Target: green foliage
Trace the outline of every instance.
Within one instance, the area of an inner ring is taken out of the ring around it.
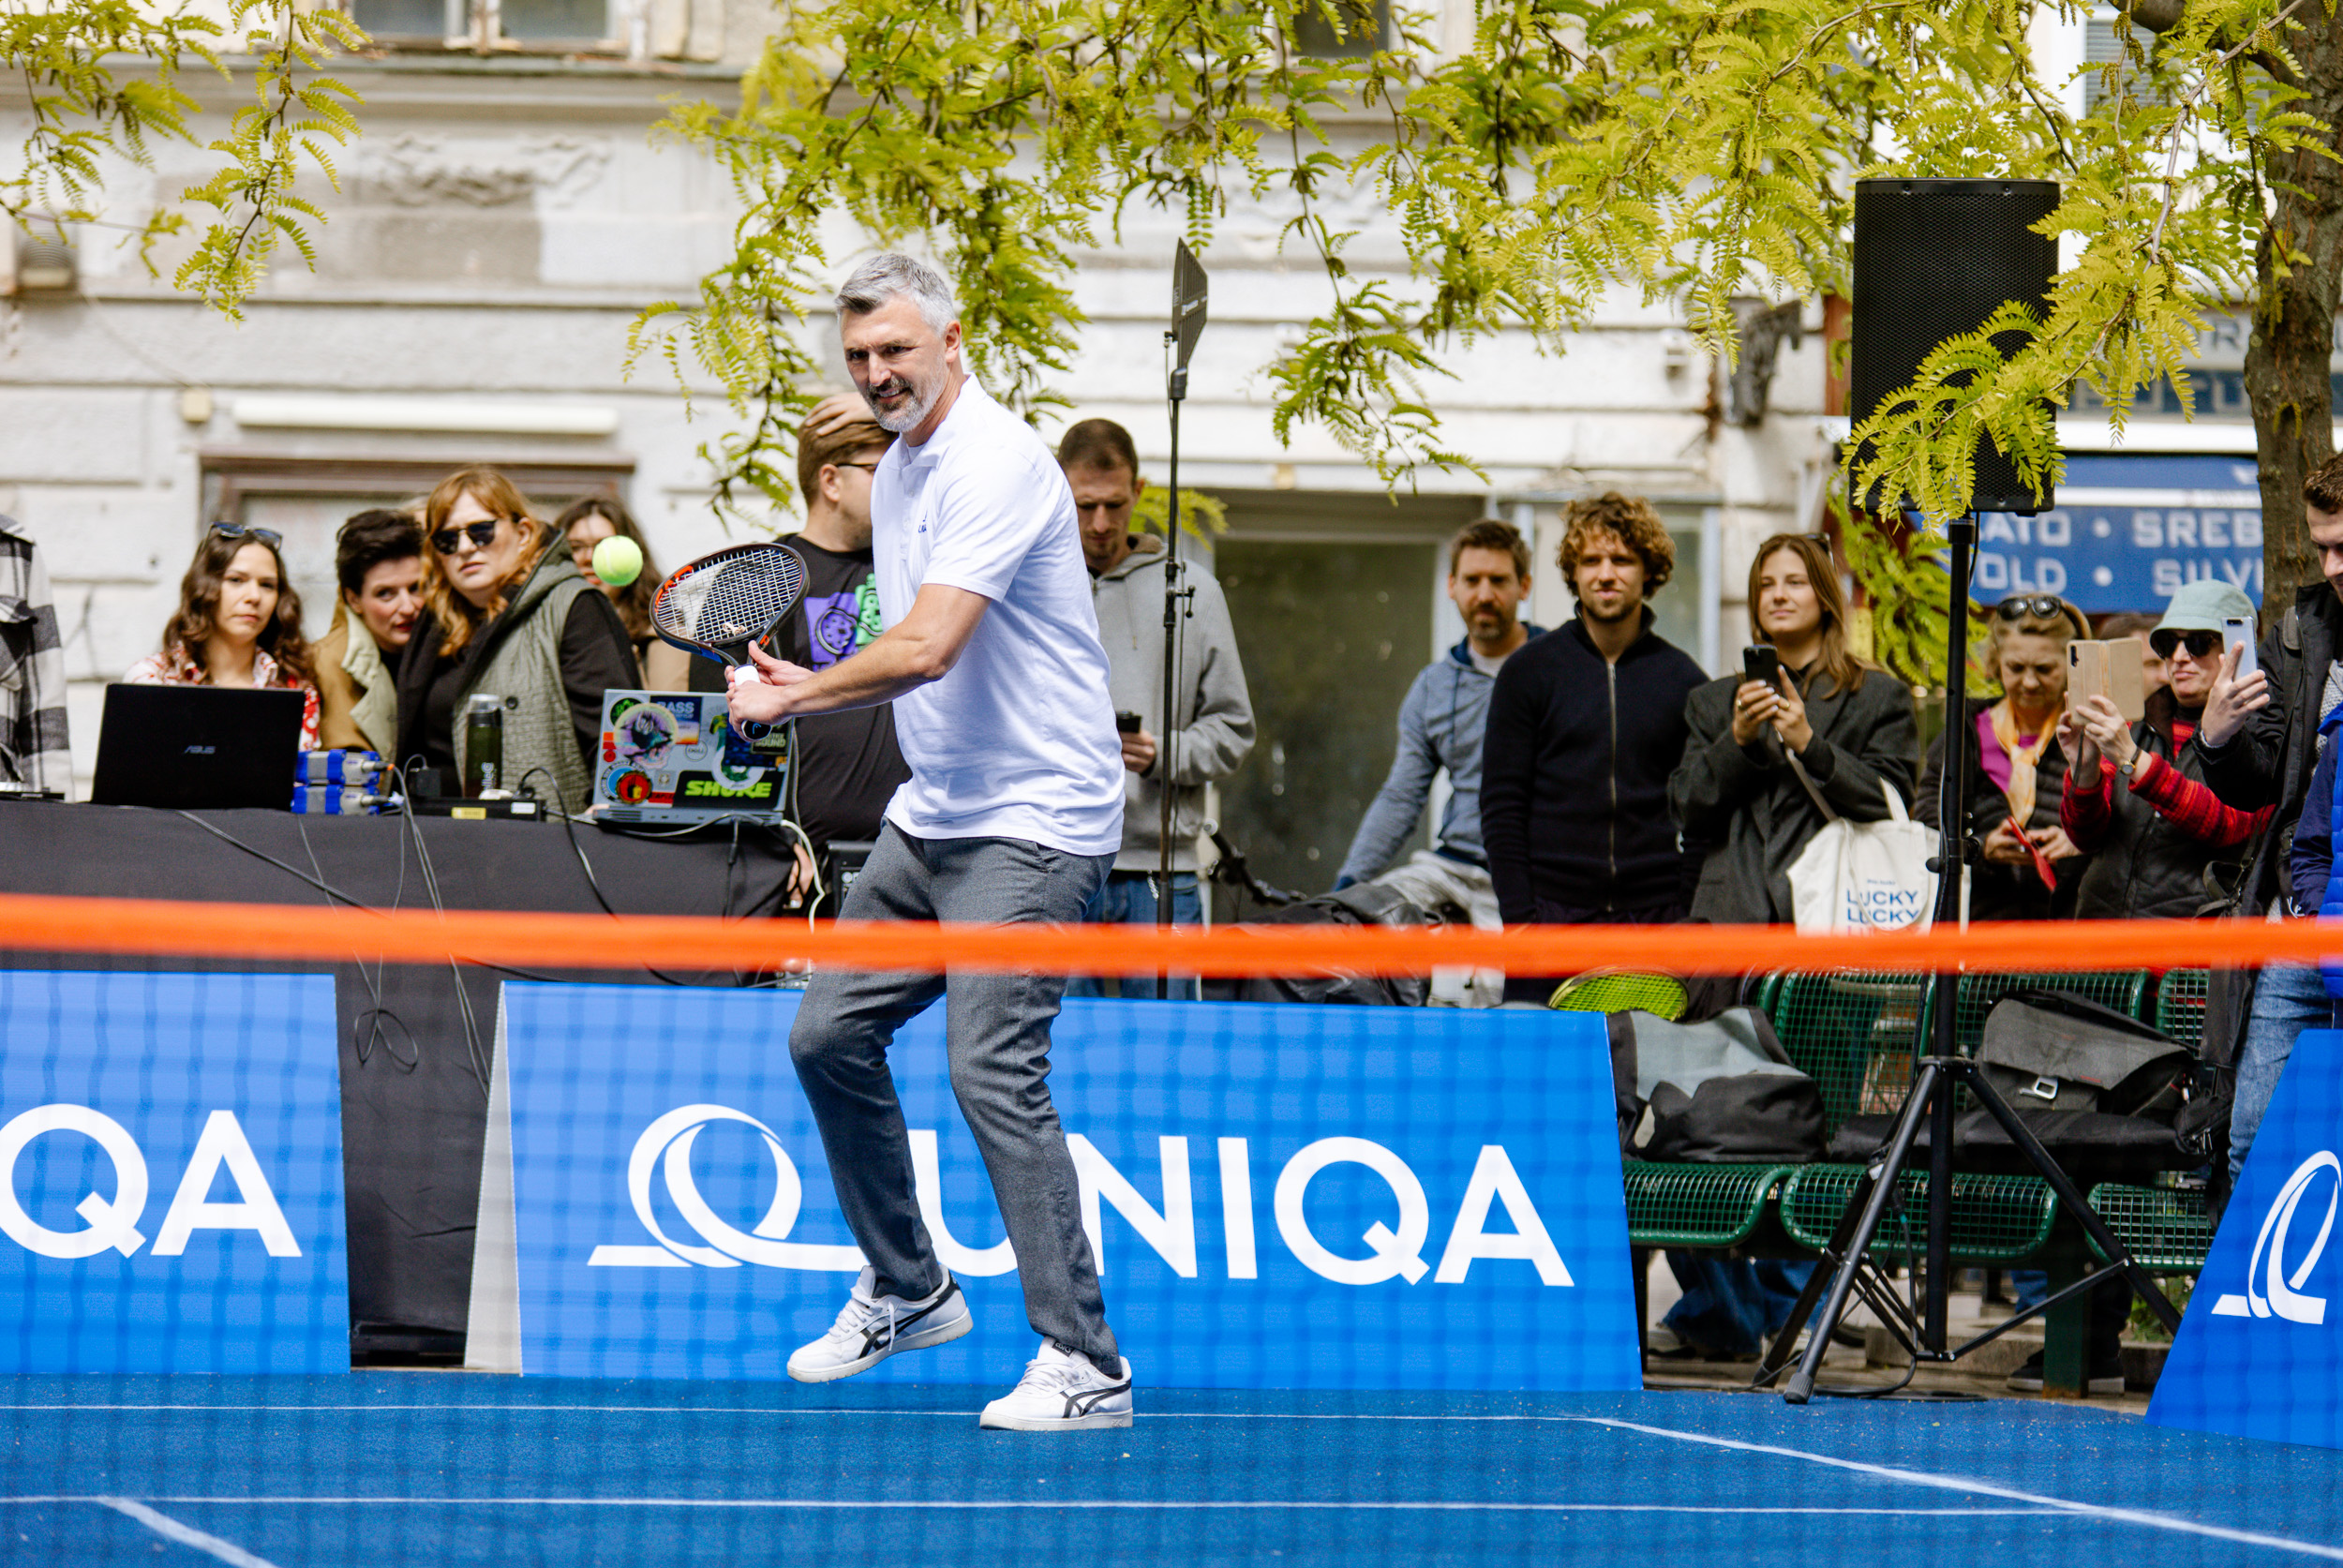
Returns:
[[[1179,526],[1184,535],[1203,540],[1227,531],[1227,504],[1216,496],[1183,487],[1179,493]],[[1140,497],[1133,510],[1133,525],[1142,531],[1160,536],[1169,532],[1170,512],[1168,489],[1151,485]]]
[[[1069,282],[1081,253],[1117,239],[1133,202],[1171,212],[1201,250],[1239,195],[1281,217],[1281,244],[1326,284],[1325,303],[1270,372],[1278,436],[1315,424],[1397,485],[1424,469],[1471,466],[1443,437],[1435,406],[1442,349],[1523,327],[1552,348],[1616,292],[1677,304],[1709,348],[1735,353],[1735,296],[1804,297],[1847,288],[1854,182],[1871,176],[2055,178],[2063,200],[2044,227],[2067,238],[2073,259],[2038,320],[2015,309],[1930,359],[1903,408],[1874,423],[1863,482],[1939,516],[1964,509],[1975,437],[1989,433],[2037,482],[2058,471],[2051,416],[2080,381],[2123,415],[2133,389],[2179,375],[2206,306],[2251,292],[2272,160],[2322,134],[2300,105],[2287,28],[2332,13],[2333,0],[2190,0],[2178,25],[2156,39],[2129,32],[2089,113],[2071,113],[2033,53],[2028,29],[2040,15],[2081,22],[2082,0],[1477,0],[1469,45],[1443,54],[1425,13],[1396,7],[1391,35],[1341,58],[1307,56],[1292,45],[1305,17],[1339,28],[1357,12],[1326,0],[903,0],[878,8],[790,1],[737,107],[679,104],[667,128],[719,159],[744,202],[733,261],[636,323],[634,351],[712,374],[749,426],[709,448],[726,506],[786,496],[784,452],[816,371],[804,329],[831,263],[866,244],[925,243],[955,275],[980,373],[1030,411],[1052,404],[1082,322]],[[1365,276],[1349,254],[1370,214],[1395,222],[1406,262],[1398,275]]]
[[[180,201],[211,206],[217,214],[172,280],[236,319],[280,241],[314,261],[305,223],[323,222],[323,214],[292,187],[305,160],[336,177],[327,143],[341,145],[359,130],[350,107],[360,100],[346,86],[316,71],[328,52],[362,46],[366,37],[339,11],[292,0],[227,0],[225,26],[186,2],[160,7],[137,0],[0,0],[0,60],[26,89],[32,120],[14,170],[0,179],[0,210],[14,227],[62,233],[67,225],[95,224],[127,231],[152,274],[156,243],[188,227],[174,204],[157,205],[134,225],[106,216],[103,168],[109,158],[152,167],[152,142],[196,141],[188,121],[200,105],[180,83],[190,62],[229,76],[230,55],[241,52],[254,75],[255,101],[233,116],[228,135],[207,144],[224,159],[211,180],[181,192]]]

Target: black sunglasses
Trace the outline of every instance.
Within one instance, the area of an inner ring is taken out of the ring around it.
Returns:
[[[2033,595],[2012,595],[2002,600],[1995,607],[1995,613],[2003,621],[2015,622],[2031,618],[2067,620],[2080,635],[2088,639],[2091,631],[2078,610],[2054,595],[2037,594]]]
[[[502,518],[491,518],[475,521],[458,528],[443,528],[431,534],[431,545],[440,555],[452,556],[458,552],[460,538],[469,538],[475,547],[485,550],[492,545]]]
[[[2158,659],[2171,660],[2178,649],[2184,646],[2191,657],[2201,659],[2217,653],[2225,644],[2221,632],[2201,629],[2185,631],[2166,628],[2152,632],[2148,640],[2151,650]]]
[[[282,535],[276,530],[218,520],[211,526],[211,532],[226,538],[249,538],[264,544],[274,550],[282,550]]]

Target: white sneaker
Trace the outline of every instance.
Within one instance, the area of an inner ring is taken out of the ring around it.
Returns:
[[[973,1327],[973,1318],[957,1282],[948,1276],[937,1292],[918,1301],[874,1295],[874,1271],[866,1264],[832,1327],[821,1337],[797,1350],[786,1364],[789,1377],[800,1382],[819,1383],[853,1376],[897,1353],[939,1345],[967,1335]]]
[[[1129,1427],[1132,1423],[1132,1370],[1128,1356],[1119,1358],[1118,1370],[1112,1376],[1100,1370],[1087,1356],[1062,1351],[1046,1338],[1014,1390],[987,1405],[980,1415],[980,1428],[1029,1431],[1049,1431]]]

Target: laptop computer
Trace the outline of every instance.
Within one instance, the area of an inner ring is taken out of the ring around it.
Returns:
[[[688,825],[738,816],[780,818],[787,808],[792,730],[785,725],[752,742],[730,724],[725,695],[611,688],[604,695],[601,752],[595,775],[592,816],[604,823]]]
[[[291,808],[305,705],[304,694],[293,690],[117,683],[106,688],[91,799],[96,803],[175,809]]]

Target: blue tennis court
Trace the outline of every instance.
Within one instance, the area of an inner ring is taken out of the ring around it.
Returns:
[[[221,1561],[278,1568],[489,1563],[947,1562],[1034,1568],[1062,1562],[1470,1563],[1616,1560],[1770,1564],[1877,1563],[1883,1552],[2012,1563],[2136,1558],[2166,1564],[2343,1561],[2343,1453],[2166,1431],[2112,1412],[2049,1404],[1820,1402],[1800,1411],[1767,1396],[1674,1393],[1564,1396],[1146,1392],[1132,1429],[1040,1438],[976,1429],[980,1389],[494,1380],[427,1372],[308,1379],[20,1378],[0,1381],[7,1437],[1,1561],[88,1564]]]

